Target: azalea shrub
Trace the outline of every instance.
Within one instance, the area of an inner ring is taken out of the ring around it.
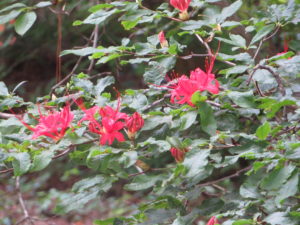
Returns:
[[[52,215],[68,215],[79,213],[97,201],[96,210],[103,210],[107,206],[96,200],[115,190],[122,194],[113,199],[115,207],[124,209],[120,212],[106,214],[100,218],[94,218],[94,224],[161,224],[184,225],[188,224],[259,225],[298,225],[300,220],[299,200],[300,116],[299,102],[300,48],[299,26],[300,2],[296,0],[234,1],[212,0],[175,0],[150,2],[138,0],[134,1],[109,1],[105,3],[95,4],[86,11],[86,17],[78,17],[73,26],[93,32],[91,43],[81,48],[63,49],[60,53],[61,59],[67,55],[80,58],[72,72],[54,86],[48,95],[37,98],[35,103],[26,101],[7,88],[4,82],[0,82],[0,173],[6,183],[16,179],[21,187],[37,180],[45,183],[52,174],[64,174],[61,180],[76,174],[71,186],[64,189],[41,192],[37,200],[41,205],[40,211],[50,210]],[[35,11],[48,8],[66,10],[68,6],[68,1],[45,1],[32,6],[21,3],[7,3],[6,8],[0,9],[0,24],[15,20],[14,28],[19,35],[29,35],[31,26],[39,22]],[[118,24],[119,34],[110,42],[103,42],[95,36],[105,27],[109,28],[110,24]],[[122,71],[126,71],[142,82],[141,88],[131,87],[129,81],[122,79]],[[88,70],[77,70],[82,58],[90,62]],[[97,69],[110,68],[110,73],[96,74]],[[128,206],[124,206],[125,198],[128,194],[132,200]],[[119,74],[113,74],[116,67],[121,68]]]

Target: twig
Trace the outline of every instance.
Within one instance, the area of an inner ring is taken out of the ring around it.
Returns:
[[[75,64],[72,70],[67,76],[52,87],[50,92],[49,95],[51,96],[56,88],[57,88],[62,85],[68,80],[70,79],[75,72],[81,62],[83,58],[83,56],[80,56],[76,63]],[[93,31],[89,39],[87,44],[82,47],[87,47],[89,44],[89,42],[93,37],[95,33],[94,31]]]
[[[207,49],[208,55],[213,55],[211,50],[209,46],[200,36],[201,35],[196,34],[195,35],[198,39],[205,47]]]
[[[295,133],[300,130],[300,127],[293,126],[293,127],[283,130],[279,132],[273,136],[269,136],[267,139],[267,141],[271,141],[272,139],[277,138],[277,137],[287,133],[291,132]]]
[[[16,117],[15,116],[14,114],[4,113],[0,112],[0,118],[4,119],[8,119],[12,117]]]
[[[51,96],[56,88],[57,88],[65,83],[74,73],[81,62],[83,58],[84,57],[80,56],[73,68],[71,72],[64,78],[52,87],[50,92],[49,95]]]
[[[280,91],[283,96],[286,94],[285,89],[283,85],[283,83],[279,75],[270,68],[270,67],[262,65],[258,65],[259,70],[260,69],[263,69],[268,71],[273,75],[275,79],[278,84],[278,87]]]
[[[236,177],[240,175],[240,174],[245,172],[251,169],[252,167],[252,165],[251,165],[247,167],[237,171],[236,172],[232,174],[216,180],[207,182],[206,183],[198,184],[199,187],[209,186],[214,185],[222,181],[233,178],[234,177]]]
[[[94,32],[93,47],[94,48],[98,47],[97,46],[98,40],[99,26],[97,23],[95,26]],[[89,66],[87,72],[87,74],[90,74],[93,68],[95,63],[95,59],[93,58],[92,58]]]
[[[5,173],[12,172],[13,170],[13,168],[11,168],[4,170],[0,171],[0,174]]]
[[[19,202],[21,206],[24,216],[24,218],[20,221],[16,223],[17,224],[15,225],[20,224],[28,220],[30,224],[34,225],[34,223],[28,212],[27,208],[26,208],[25,204],[20,188],[20,177],[18,176],[17,175],[16,180],[15,186],[17,193]]]
[[[164,97],[155,101],[151,104],[147,106],[144,108],[143,107],[143,111],[149,110],[151,108],[159,104],[165,100],[165,99],[170,97],[171,95],[172,94],[167,94],[163,96]]]
[[[169,167],[165,168],[151,168],[147,170],[135,173],[128,175],[128,177],[132,177],[147,173],[147,172],[156,171],[162,171],[174,168],[177,168],[175,167]]]
[[[253,59],[255,62],[256,57],[257,57],[260,50],[262,46],[263,42],[271,38],[272,37],[279,31],[280,27],[281,26],[277,26],[276,30],[269,36],[264,38],[260,41],[259,45],[254,55]]]

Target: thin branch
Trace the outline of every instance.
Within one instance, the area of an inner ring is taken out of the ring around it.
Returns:
[[[99,30],[99,26],[100,25],[96,24],[94,30],[94,35],[93,44],[93,48],[96,48],[97,47],[98,39]],[[95,60],[96,59],[92,58],[89,66],[87,72],[87,74],[90,74],[95,64]]]
[[[27,209],[21,192],[20,187],[20,177],[18,176],[17,175],[16,180],[15,186],[17,193],[19,202],[21,206],[24,216],[24,218],[20,221],[17,223],[15,224],[20,224],[28,220],[30,224],[34,225],[33,219],[30,216]]]
[[[175,167],[169,167],[165,168],[151,168],[147,170],[135,173],[128,175],[128,177],[132,177],[147,173],[147,172],[156,171],[162,171],[174,168],[177,168]]]
[[[13,168],[11,168],[4,170],[0,171],[0,174],[11,172],[13,171]]]
[[[8,119],[12,117],[16,117],[15,116],[14,114],[4,113],[0,112],[0,118],[3,119]]]
[[[272,74],[276,81],[278,85],[279,90],[283,96],[286,94],[284,86],[282,80],[279,75],[270,68],[270,67],[262,65],[258,65],[259,70],[260,69],[263,69],[268,71]]]
[[[267,141],[271,141],[273,139],[277,138],[277,137],[282,135],[285,134],[290,133],[290,132],[294,133],[294,134],[300,130],[300,127],[294,126],[293,127],[286,129],[283,130],[279,132],[273,136],[269,136],[267,139]]]
[[[254,55],[253,59],[255,62],[256,57],[257,57],[260,50],[262,46],[263,42],[264,42],[272,37],[279,31],[280,27],[281,26],[277,26],[276,30],[269,36],[264,38],[260,41],[259,45]]]
[[[211,50],[209,46],[200,36],[201,35],[196,34],[195,35],[197,38],[205,47],[206,48],[209,55],[213,55]]]
[[[197,185],[197,186],[201,187],[214,185],[222,181],[236,177],[240,176],[240,174],[250,170],[252,167],[252,165],[251,165],[247,167],[237,171],[236,172],[232,174],[221,178],[213,181],[211,181]]]
[[[163,102],[165,99],[170,97],[171,95],[172,94],[167,94],[163,96],[164,97],[155,101],[151,104],[147,106],[144,108],[143,107],[143,111],[146,111],[155,106]]]

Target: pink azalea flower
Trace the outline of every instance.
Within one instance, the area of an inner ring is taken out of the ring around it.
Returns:
[[[213,218],[212,216],[206,225],[212,225],[219,224],[219,223],[216,217],[214,215]]]
[[[181,11],[182,12],[186,12],[190,4],[191,0],[170,0],[170,4],[174,7]]]
[[[69,128],[72,121],[74,117],[73,113],[70,110],[70,106],[68,105],[63,108],[61,112],[52,112],[48,115],[45,116],[40,113],[40,117],[38,120],[39,123],[34,127],[32,127],[23,121],[23,120],[19,119],[26,127],[32,131],[33,131],[33,134],[32,139],[35,139],[40,136],[46,136],[51,138],[55,141],[57,141],[61,139],[65,134],[66,130]]]

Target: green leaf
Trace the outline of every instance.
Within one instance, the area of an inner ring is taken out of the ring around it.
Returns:
[[[184,115],[180,117],[181,124],[180,126],[180,130],[185,130],[192,126],[192,125],[196,120],[197,114],[198,116],[197,111],[190,111],[184,114]]]
[[[257,128],[256,133],[256,137],[257,135],[258,139],[263,140],[265,140],[268,136],[271,131],[271,127],[269,123],[266,121],[264,124]]]
[[[240,0],[236,1],[234,3],[227,7],[223,8],[220,15],[218,19],[218,22],[222,22],[227,18],[231,16],[239,10],[239,9],[242,5],[242,1]]]
[[[276,202],[280,203],[283,200],[289,197],[296,195],[296,194],[298,190],[299,178],[299,173],[297,169],[296,171],[292,177],[288,179],[286,183],[281,187],[277,195],[276,196]]]
[[[251,41],[250,45],[251,45],[255,43],[263,38],[273,30],[275,26],[273,25],[275,24],[271,24],[269,25],[263,26],[256,34]]]
[[[205,167],[208,163],[208,159],[207,159],[210,153],[210,151],[201,149],[201,150],[197,148],[198,149],[193,149],[187,153],[185,158],[183,162],[183,164],[188,170],[187,174],[186,175],[187,178],[193,178],[193,180],[195,176],[199,176],[199,174],[201,174],[205,171]]]
[[[4,82],[0,81],[0,96],[8,96],[9,94],[8,90]]]
[[[125,185],[124,188],[127,190],[135,191],[144,190],[153,187],[156,183],[158,181],[163,179],[164,178],[160,175],[155,176],[153,175],[143,175],[145,174],[137,176],[136,176],[131,183]]]
[[[253,220],[246,219],[242,219],[237,221],[236,220],[233,224],[232,222],[232,225],[251,225],[255,224]]]
[[[235,44],[236,45],[240,47],[245,49],[246,47],[246,42],[245,38],[241,37],[243,36],[233,34],[229,34],[230,38]]]
[[[102,9],[108,8],[112,8],[114,6],[111,4],[106,3],[102,4],[99,4],[91,7],[88,11],[94,13]]]
[[[83,179],[77,182],[73,185],[72,190],[74,192],[83,192],[90,189],[90,188],[97,187],[99,191],[104,191],[104,192],[108,191],[111,187],[113,182],[117,181],[115,177],[107,177],[103,175],[98,175],[93,177]]]
[[[99,50],[95,48],[91,47],[87,47],[85,48],[79,49],[69,50],[65,50],[61,52],[60,56],[63,56],[68,54],[72,54],[80,56],[85,56],[90,55],[94,53],[99,52]]]
[[[236,104],[241,107],[246,108],[255,108],[254,98],[253,93],[252,91],[244,92],[231,91],[228,95],[229,98]]]
[[[11,156],[15,159],[12,162],[12,163],[14,170],[14,175],[16,176],[20,176],[26,173],[30,168],[31,164],[30,155],[26,152],[23,152],[19,153],[13,153],[9,156]]]
[[[275,169],[270,173],[265,176],[260,185],[260,187],[266,190],[275,190],[281,187],[290,176],[294,170],[295,168],[295,166],[291,165],[289,165],[282,168],[276,169]]]
[[[115,218],[109,218],[111,219],[101,220],[97,220],[93,221],[93,224],[98,225],[112,225],[115,220]]]
[[[211,136],[215,135],[216,134],[217,124],[214,115],[213,111],[210,105],[205,102],[201,102],[200,104],[199,102],[199,111],[201,123],[200,124],[203,131]]]
[[[19,14],[21,14],[21,10],[13,10],[8,13],[3,15],[0,15],[0,24],[4,24],[17,17],[18,17]]]
[[[46,6],[51,6],[52,4],[52,2],[50,1],[42,1],[40,2],[35,5],[35,7],[39,8],[48,7]]]
[[[105,89],[107,87],[111,85],[112,83],[113,85],[115,81],[114,77],[110,76],[106,76],[106,77],[99,79],[98,78],[97,85],[95,87],[95,92],[97,96],[100,96]]]
[[[153,61],[148,64],[152,67],[146,69],[145,73],[144,74],[144,79],[146,83],[157,84],[155,85],[160,85],[161,83],[164,79],[167,72],[171,69],[172,69],[176,62],[176,57],[173,56],[169,57],[165,57],[163,58],[158,62]]]
[[[137,20],[131,21],[122,21],[121,23],[125,30],[130,30],[135,27],[138,23],[140,19],[140,18],[135,19]]]
[[[96,187],[92,188],[89,188],[91,189],[82,192],[76,193],[71,193],[63,195],[60,199],[60,202],[56,207],[54,211],[59,214],[64,214],[69,212],[73,210],[78,210],[84,207],[89,201],[94,200],[96,199],[99,193],[99,189]]]
[[[276,212],[274,213],[273,213],[267,216],[264,220],[264,222],[265,222],[271,225],[292,225],[294,224],[297,225],[291,221],[288,217],[287,213],[283,212]]]
[[[0,10],[0,13],[2,13],[6,11],[10,11],[12,9],[20,8],[24,8],[27,6],[25,4],[21,3],[15,3],[13,4],[12,4]]]
[[[203,25],[207,24],[203,21],[195,20],[189,20],[187,21],[186,21],[182,23],[181,22],[181,27],[179,27],[183,30],[195,30],[200,29]]]
[[[35,12],[28,12],[24,14],[23,14],[17,18],[17,19],[14,26],[15,30],[18,34],[22,36],[31,28],[35,21],[37,17]]]
[[[31,167],[31,171],[39,171],[47,167],[52,160],[53,155],[54,155],[52,151],[42,151],[41,154],[35,155],[34,159],[33,157],[33,162]]]

